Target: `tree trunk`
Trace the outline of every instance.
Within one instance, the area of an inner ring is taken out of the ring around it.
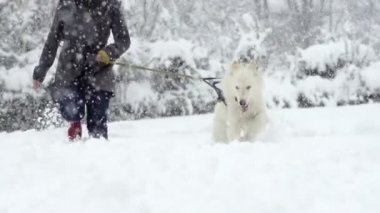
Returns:
[[[323,12],[325,8],[325,4],[326,0],[320,0],[320,12]]]
[[[299,6],[297,1],[292,0],[293,4],[293,7],[295,12],[299,12]]]
[[[261,0],[254,0],[255,4],[256,15],[259,19],[260,18],[262,17]]]
[[[269,16],[269,9],[268,0],[263,0],[264,13],[266,14],[264,14],[265,18],[268,18]]]
[[[329,5],[329,30],[331,34],[333,30],[333,1],[335,0],[330,0]]]
[[[290,12],[291,10],[292,12],[293,8],[292,0],[287,0],[287,4]]]

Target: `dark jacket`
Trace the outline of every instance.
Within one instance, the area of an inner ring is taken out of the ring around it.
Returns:
[[[58,65],[55,77],[54,87],[58,88],[68,85],[78,78],[85,78],[87,82],[97,90],[114,91],[114,76],[112,70],[112,65],[106,65],[95,62],[95,58],[99,50],[105,50],[111,58],[111,60],[115,60],[121,56],[130,46],[130,38],[126,23],[121,11],[121,5],[119,1],[115,0],[60,0],[56,12],[53,22],[38,65],[34,70],[33,79],[43,81],[48,70],[52,65],[56,56],[58,46],[62,42]],[[107,45],[111,31],[114,38],[114,43]]]

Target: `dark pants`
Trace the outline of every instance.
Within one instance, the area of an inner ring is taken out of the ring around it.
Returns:
[[[97,91],[80,81],[75,81],[71,86],[59,89],[59,95],[56,100],[58,103],[60,111],[64,119],[70,122],[77,122],[82,120],[85,115],[85,111],[87,111],[87,128],[90,135],[97,138],[100,137],[108,138],[107,121],[107,112],[109,105],[110,98],[112,97],[112,93],[104,91]]]

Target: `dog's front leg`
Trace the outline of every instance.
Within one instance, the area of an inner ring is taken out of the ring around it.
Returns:
[[[215,113],[213,121],[213,138],[215,142],[227,143],[228,142],[227,131],[227,117],[226,106],[222,103],[217,103],[217,105],[215,107]]]
[[[228,140],[229,142],[236,141],[240,141],[240,133],[241,135],[240,129],[241,129],[238,121],[236,120],[232,120],[227,123],[227,134]]]
[[[248,139],[249,141],[253,141],[256,140],[260,133],[264,131],[267,126],[269,121],[268,120],[267,114],[264,112],[263,112],[255,118],[254,121],[249,124],[248,129]]]

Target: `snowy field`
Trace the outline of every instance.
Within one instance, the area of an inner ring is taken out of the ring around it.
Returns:
[[[32,131],[7,134],[0,132],[0,213],[162,213],[299,213],[323,212],[342,213],[380,213],[380,105],[372,104],[352,107],[282,110],[272,111],[273,126],[263,141],[252,143],[215,144],[211,142],[212,115],[172,118],[114,123],[110,125],[110,141],[88,140],[70,144],[65,138],[66,129],[57,129],[40,132]]]

